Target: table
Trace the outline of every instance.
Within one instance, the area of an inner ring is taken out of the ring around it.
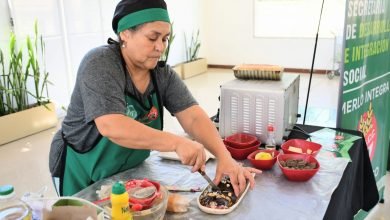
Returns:
[[[368,210],[376,204],[379,197],[364,141],[357,141],[351,149],[351,161],[341,158],[332,158],[322,157],[320,153],[317,157],[321,165],[319,172],[308,182],[293,182],[286,180],[277,164],[269,171],[265,171],[260,175],[256,177],[256,187],[249,191],[236,210],[229,214],[221,216],[211,215],[204,213],[197,208],[196,199],[200,193],[181,193],[192,200],[188,212],[181,214],[166,213],[165,219],[285,219],[352,219],[354,214],[360,209]],[[164,160],[158,157],[156,152],[152,152],[151,157],[138,167],[134,168],[97,182],[85,189],[74,195],[92,201],[98,200],[96,192],[102,185],[111,184],[118,180],[140,179],[147,178],[158,181],[165,185],[173,185],[187,187],[194,187],[199,186],[203,188],[207,186],[207,182],[197,173],[191,174],[190,167],[181,165],[178,161]],[[206,163],[206,171],[212,178],[215,174],[216,162],[212,160]],[[289,138],[300,138],[307,139],[306,135],[293,130]],[[306,131],[310,132],[322,128],[311,126],[298,126]],[[245,159],[244,164],[250,165]],[[354,132],[354,134],[362,135]]]
[[[340,131],[361,137],[361,139],[355,141],[349,152],[352,162],[349,163],[344,172],[340,182],[332,195],[331,199],[326,212],[324,219],[353,219],[354,215],[361,209],[368,211],[378,203],[379,199],[379,195],[369,156],[366,144],[362,132],[343,129],[334,129]],[[309,133],[322,129],[323,127],[303,125],[296,125],[300,128]],[[306,139],[309,136],[297,131],[290,132],[289,139],[295,138]]]

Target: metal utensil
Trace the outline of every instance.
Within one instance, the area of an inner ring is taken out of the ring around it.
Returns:
[[[202,175],[202,176],[206,181],[207,179],[207,181],[211,186],[212,188],[216,190],[220,190],[220,188],[216,185],[214,183],[208,176],[204,171],[200,170],[197,171]]]
[[[199,187],[186,187],[170,185],[166,185],[166,189],[167,187],[168,191],[175,192],[200,192],[203,190]]]

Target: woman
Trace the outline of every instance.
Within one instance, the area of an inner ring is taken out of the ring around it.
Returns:
[[[123,0],[117,5],[112,23],[113,29],[118,35],[119,43],[109,39],[110,44],[93,49],[83,58],[78,71],[76,83],[66,117],[63,121],[61,130],[57,132],[53,140],[50,153],[50,169],[52,176],[60,178],[60,195],[71,195],[76,193],[94,182],[138,165],[149,156],[150,150],[165,151],[175,151],[183,164],[192,166],[192,173],[200,169],[204,170],[205,162],[205,147],[218,158],[215,182],[218,184],[224,174],[229,175],[237,195],[244,190],[247,179],[253,188],[254,180],[250,172],[261,172],[255,169],[241,167],[230,156],[210,119],[199,106],[177,74],[170,67],[157,65],[160,57],[167,45],[167,40],[170,34],[170,23],[166,5],[163,0],[150,1],[134,0]],[[163,107],[176,116],[184,130],[193,137],[197,142],[163,131]]]

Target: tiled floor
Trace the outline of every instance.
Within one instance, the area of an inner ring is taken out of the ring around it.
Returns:
[[[14,184],[18,197],[27,192],[36,192],[46,186],[47,190],[44,196],[51,197],[56,196],[52,183],[48,168],[48,158],[50,142],[57,128],[53,128],[31,136],[0,146],[0,185],[7,184]],[[305,124],[335,127],[336,123],[339,77],[330,80],[324,75],[313,75],[310,95]],[[229,70],[210,69],[207,73],[185,80],[189,88],[200,104],[210,116],[215,115],[219,106],[218,96],[220,95],[219,85],[234,78],[233,73]],[[370,214],[367,219],[376,220],[381,220],[390,219],[390,195],[389,191],[390,183],[390,175],[387,173],[386,182],[385,203],[377,205]],[[299,113],[303,115],[309,78],[309,74],[302,74],[300,83],[299,106]],[[184,134],[177,121],[168,114],[165,114],[165,130],[171,131],[177,133]],[[302,123],[301,117],[297,123]]]

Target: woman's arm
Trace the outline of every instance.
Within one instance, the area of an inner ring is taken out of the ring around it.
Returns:
[[[95,119],[95,123],[101,135],[108,138],[115,143],[121,146],[134,148],[135,149],[146,149],[162,151],[174,151],[177,144],[178,140],[177,136],[167,132],[163,132],[149,127],[135,120],[121,114],[107,114],[99,117]]]
[[[224,146],[224,144],[215,126],[201,107],[197,105],[193,105],[185,110],[180,112],[175,115],[179,121],[184,130],[192,137],[197,141],[201,143],[214,155],[218,158],[230,157],[230,154]]]
[[[96,118],[95,123],[101,135],[108,138],[113,142],[121,146],[136,149],[144,149],[155,150],[164,152],[169,151],[174,151],[177,153],[183,164],[193,166],[193,171],[196,171],[204,166],[206,156],[202,145],[196,142],[183,137],[178,136],[171,133],[158,130],[147,126],[135,120],[121,114],[108,114]]]
[[[177,113],[176,116],[185,131],[202,144],[212,153],[216,156],[218,164],[217,165],[216,175],[214,181],[218,185],[224,174],[228,175],[232,183],[236,196],[240,195],[245,190],[247,179],[250,183],[252,189],[254,186],[254,179],[251,172],[260,173],[262,171],[252,168],[245,168],[239,165],[231,156],[227,150],[217,130],[205,112],[197,104],[181,112]]]

